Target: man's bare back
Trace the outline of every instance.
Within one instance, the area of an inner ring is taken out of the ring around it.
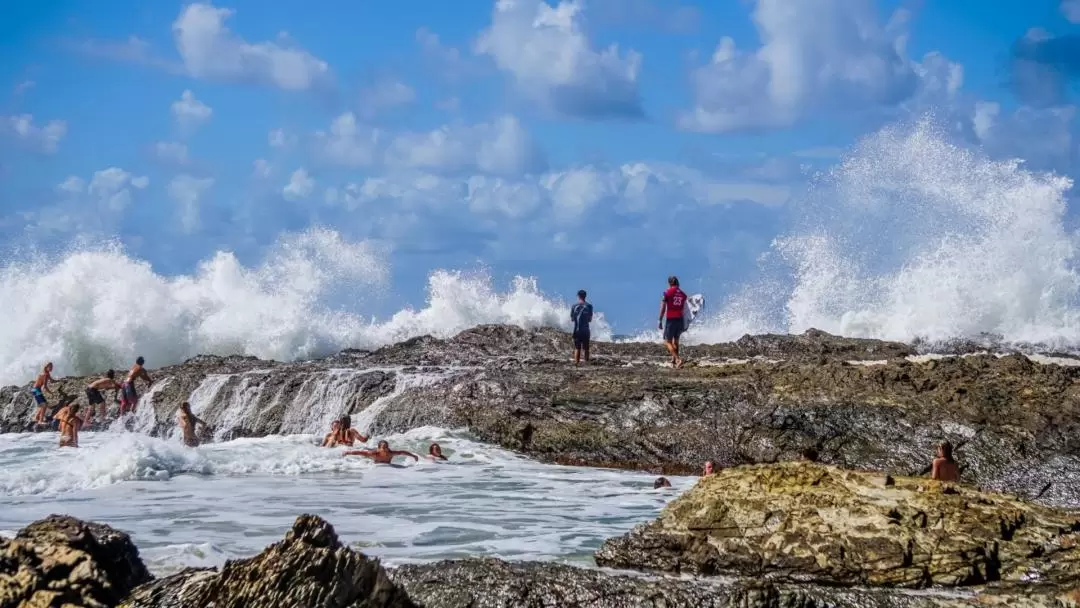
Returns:
[[[356,450],[343,452],[347,456],[352,455],[368,457],[378,464],[390,464],[395,456],[405,456],[410,457],[417,461],[419,460],[419,456],[407,451],[391,450],[387,442],[384,440],[379,442],[376,450]]]
[[[59,447],[78,447],[78,434],[83,422],[77,415],[79,408],[79,404],[72,404],[65,407],[57,413],[56,418],[59,422],[59,426],[60,438]]]
[[[196,447],[201,443],[196,433],[196,424],[201,424],[205,427],[206,423],[193,414],[190,409],[190,405],[185,401],[180,407],[178,414],[178,421],[181,428],[185,445],[192,447]]]

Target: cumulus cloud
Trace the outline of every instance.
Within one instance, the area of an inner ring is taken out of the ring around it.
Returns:
[[[289,182],[284,188],[282,192],[283,197],[289,201],[299,201],[308,198],[314,190],[315,186],[315,181],[308,173],[305,169],[301,168],[293,172]]]
[[[1073,23],[1080,23],[1080,0],[1062,0],[1060,7],[1063,16],[1069,21]]]
[[[317,152],[323,161],[335,165],[354,168],[367,166],[376,163],[381,136],[379,131],[358,125],[355,114],[346,112],[333,120],[328,131],[317,131],[314,136]]]
[[[178,124],[184,127],[192,127],[200,124],[210,119],[213,112],[211,108],[196,98],[190,90],[185,90],[182,94],[180,99],[171,104],[172,113]]]
[[[47,153],[56,153],[60,142],[65,136],[67,132],[67,125],[65,120],[52,120],[42,126],[35,125],[32,114],[21,114],[0,119],[0,129],[9,133],[26,146]]]
[[[879,24],[872,0],[812,0],[796,3],[780,0],[758,0],[752,16],[763,45],[750,52],[739,50],[731,37],[722,38],[709,63],[695,70],[691,77],[695,101],[693,109],[680,115],[678,122],[682,128],[695,131],[720,132],[790,126],[817,110],[831,111],[894,104],[911,96],[917,90],[919,77],[914,64],[905,57],[905,13],[899,11],[888,25]],[[949,87],[948,76],[942,86]]]
[[[177,142],[167,142],[164,141],[155,143],[154,148],[154,153],[156,158],[161,161],[168,164],[182,165],[188,163],[188,149],[187,145]]]
[[[263,179],[270,177],[273,171],[271,163],[265,159],[256,159],[253,163],[253,174],[256,178]]]
[[[66,180],[57,186],[57,189],[68,194],[75,195],[85,192],[86,184],[85,180],[76,176],[69,176]]]
[[[95,172],[87,188],[87,193],[105,210],[113,212],[122,212],[130,205],[133,196],[132,189],[139,190],[145,189],[149,184],[149,178],[145,176],[135,176],[119,167],[113,167]]]
[[[230,9],[218,8],[206,3],[192,3],[184,8],[173,24],[173,36],[186,71],[193,77],[250,83],[271,86],[290,91],[309,90],[328,82],[330,78],[329,64],[306,51],[293,45],[287,39],[250,43],[235,34],[227,27],[226,22],[235,12]]]
[[[451,82],[458,81],[475,71],[468,61],[457,48],[443,44],[438,35],[425,27],[420,27],[415,34],[416,40],[424,56],[432,65],[437,76]]]
[[[410,86],[398,80],[390,78],[381,78],[371,86],[363,88],[360,93],[360,105],[366,116],[373,116],[388,109],[412,103],[416,97],[415,90]]]
[[[198,178],[184,173],[173,178],[168,184],[167,191],[170,198],[178,205],[178,219],[181,231],[189,234],[193,232],[199,227],[200,201],[208,190],[214,185],[215,180],[211,178]]]
[[[582,5],[574,2],[560,2],[555,8],[543,0],[497,0],[491,26],[481,33],[475,47],[477,54],[490,56],[498,68],[510,75],[523,95],[562,115],[587,118],[638,117],[642,115],[638,87],[641,56],[632,50],[622,54],[615,44],[599,52],[593,48],[582,26]]]
[[[386,153],[387,164],[394,166],[443,171],[479,171],[485,173],[514,175],[542,170],[547,166],[543,154],[532,138],[514,116],[503,116],[491,122],[474,125],[450,125],[425,133],[409,133],[400,135],[391,142]]]
[[[975,104],[970,117],[972,130],[977,140],[991,156],[1000,157],[1022,158],[1027,166],[1037,170],[1052,170],[1064,174],[1074,174],[1077,168],[1078,152],[1076,139],[1074,134],[1078,125],[1077,107],[1071,105],[1051,107],[1032,107],[1022,106],[1010,112],[1003,111],[999,103],[982,101]]]

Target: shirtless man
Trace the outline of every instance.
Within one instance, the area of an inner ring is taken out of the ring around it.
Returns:
[[[99,378],[88,385],[85,392],[88,401],[89,409],[84,424],[89,426],[92,422],[95,414],[95,406],[100,404],[100,415],[102,419],[107,418],[107,406],[101,390],[113,390],[118,391],[123,387],[115,381],[115,371],[110,369],[106,372],[105,376]],[[114,401],[119,400],[119,394],[114,394]]]
[[[937,451],[938,457],[934,459],[932,464],[931,479],[947,482],[959,482],[959,471],[958,466],[952,455],[953,449],[951,443],[946,441],[940,444]]]
[[[391,450],[386,440],[379,440],[376,450],[353,450],[344,452],[345,456],[355,455],[372,458],[375,463],[380,464],[390,464],[394,456],[405,456],[410,457],[418,462],[419,456],[407,451]]]
[[[31,390],[37,409],[34,418],[34,423],[39,424],[46,424],[46,415],[48,404],[44,394],[46,392],[52,394],[48,384],[54,380],[51,374],[53,367],[53,362],[47,362],[42,371],[37,377]]]
[[[433,461],[448,461],[447,457],[444,456],[442,452],[441,447],[438,443],[432,443],[429,447],[429,452],[426,458]]]
[[[121,388],[121,399],[119,411],[119,415],[122,416],[128,412],[135,413],[139,398],[135,383],[137,379],[142,378],[146,383],[147,387],[152,386],[152,380],[144,368],[145,359],[140,355],[130,370]]]
[[[351,417],[348,415],[343,415],[339,420],[336,440],[336,444],[352,447],[356,441],[363,443],[368,441],[369,437],[364,435],[354,428],[351,427]]]
[[[78,433],[83,424],[83,420],[77,416],[80,406],[76,403],[72,403],[59,411],[55,417],[59,422],[59,430],[60,434],[59,447],[78,447]]]
[[[336,447],[340,428],[340,420],[336,420],[332,422],[330,432],[325,436],[323,441],[319,447]]]
[[[200,424],[206,427],[206,423],[194,415],[191,410],[189,402],[184,402],[179,406],[178,417],[178,423],[182,431],[184,444],[190,447],[197,447],[200,442],[198,437],[195,432],[196,424]]]

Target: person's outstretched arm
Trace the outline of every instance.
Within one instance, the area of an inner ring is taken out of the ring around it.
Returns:
[[[344,456],[349,456],[351,455],[369,457],[374,457],[376,454],[376,452],[371,450],[351,450],[343,453]]]

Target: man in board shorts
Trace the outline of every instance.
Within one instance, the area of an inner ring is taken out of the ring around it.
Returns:
[[[573,331],[573,342],[574,352],[573,357],[575,365],[579,365],[583,354],[586,362],[590,360],[590,344],[591,338],[589,325],[593,314],[593,306],[586,299],[587,294],[585,290],[578,290],[578,302],[571,308],[570,315],[571,319],[574,324]]]
[[[44,392],[52,393],[49,384],[53,379],[51,375],[53,368],[53,362],[47,362],[42,371],[37,377],[31,390],[31,393],[37,407],[34,418],[34,423],[39,424],[45,424],[47,420],[47,414],[48,403],[46,398]]]
[[[99,378],[88,385],[85,392],[89,407],[84,425],[88,426],[92,423],[97,406],[100,406],[100,415],[103,420],[107,418],[107,406],[101,390],[113,390],[120,391],[123,387],[115,381],[115,371],[110,369],[104,377]]]
[[[668,289],[664,291],[659,312],[659,328],[663,330],[663,336],[666,347],[672,357],[672,366],[678,368],[684,363],[679,354],[679,338],[686,327],[683,316],[687,295],[680,289],[678,278],[673,275],[668,278]]]
[[[146,383],[148,387],[152,384],[152,380],[144,368],[145,361],[143,357],[139,356],[127,375],[126,379],[121,388],[121,400],[119,414],[121,416],[128,412],[135,413],[139,398],[135,383],[137,379],[142,378]]]

